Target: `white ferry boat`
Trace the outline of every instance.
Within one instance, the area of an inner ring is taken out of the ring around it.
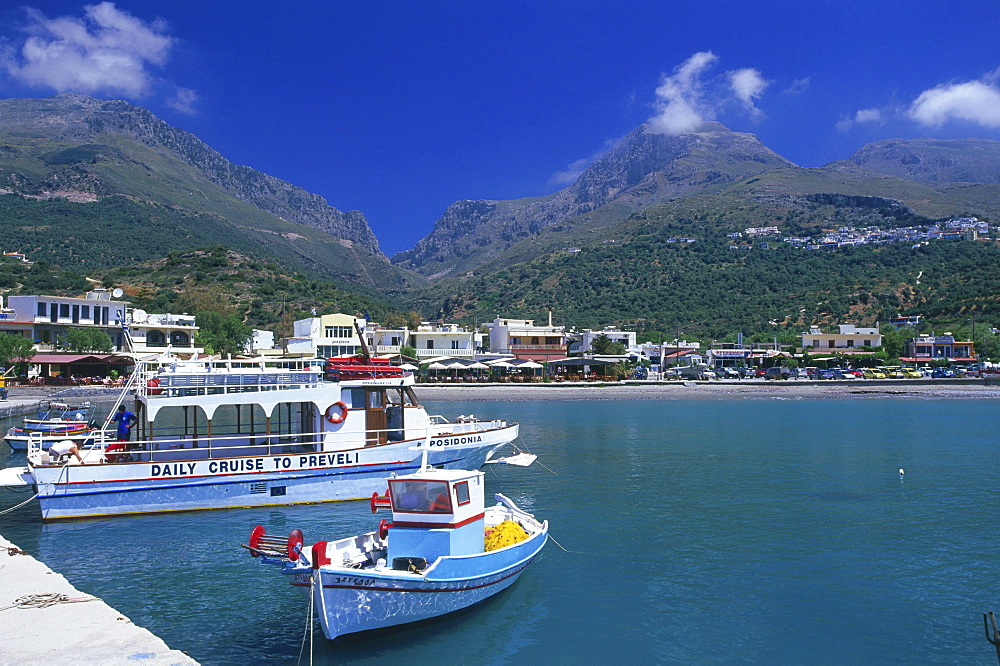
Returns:
[[[462,416],[454,422],[426,412],[413,392],[414,375],[379,359],[340,358],[327,361],[293,359],[236,361],[185,361],[167,357],[153,362],[139,362],[121,397],[136,416],[135,435],[123,450],[111,430],[100,431],[94,442],[80,447],[82,462],[71,456],[56,460],[36,442],[29,441],[26,466],[0,470],[0,486],[35,486],[43,520],[364,499],[385,486],[385,477],[413,472],[420,467],[415,445],[429,442],[431,466],[452,469],[478,469],[494,451],[518,437],[518,424]]]

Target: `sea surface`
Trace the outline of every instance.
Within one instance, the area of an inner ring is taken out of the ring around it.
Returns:
[[[100,596],[129,618],[204,664],[294,663],[312,654],[316,663],[618,664],[623,663],[927,663],[996,664],[996,651],[986,640],[981,613],[1000,610],[1000,402],[993,400],[910,400],[869,398],[836,400],[735,400],[472,402],[428,403],[430,413],[504,418],[522,423],[519,446],[540,456],[533,467],[487,466],[487,493],[502,492],[550,523],[552,540],[514,586],[478,607],[444,619],[329,644],[317,623],[307,631],[307,600],[271,567],[261,564],[240,547],[257,523],[275,535],[301,528],[308,544],[373,530],[379,520],[363,501],[276,509],[248,509],[41,524],[34,504],[0,518],[0,533],[67,577],[79,590]],[[0,509],[31,495],[0,490]],[[3,446],[1,466],[21,460]]]

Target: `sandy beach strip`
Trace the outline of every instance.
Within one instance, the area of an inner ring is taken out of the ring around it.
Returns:
[[[947,380],[940,382],[931,380],[897,381],[859,380],[853,381],[757,381],[661,382],[583,383],[577,384],[553,383],[531,384],[445,384],[422,383],[415,386],[419,396],[424,401],[526,401],[549,400],[697,400],[766,399],[850,399],[881,398],[938,400],[945,399],[1000,399],[1000,385],[987,385],[981,380]]]

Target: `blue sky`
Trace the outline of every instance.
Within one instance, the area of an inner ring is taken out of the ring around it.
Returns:
[[[0,97],[41,97],[70,90],[143,105],[174,126],[191,131],[223,155],[324,196],[335,208],[364,211],[387,255],[409,248],[427,234],[448,204],[461,199],[505,199],[553,193],[621,137],[645,121],[662,132],[681,132],[705,119],[719,120],[735,131],[752,132],[778,153],[802,166],[819,166],[848,156],[866,142],[893,137],[1000,138],[1000,2],[865,1],[713,2],[499,1],[265,2],[124,0],[116,3],[38,2],[0,7]]]

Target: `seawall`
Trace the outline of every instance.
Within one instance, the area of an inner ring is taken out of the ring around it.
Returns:
[[[170,649],[164,642],[149,631],[132,623],[129,619],[101,600],[76,589],[65,578],[0,536],[0,665],[45,663],[50,664],[194,664],[198,663],[182,652]]]

